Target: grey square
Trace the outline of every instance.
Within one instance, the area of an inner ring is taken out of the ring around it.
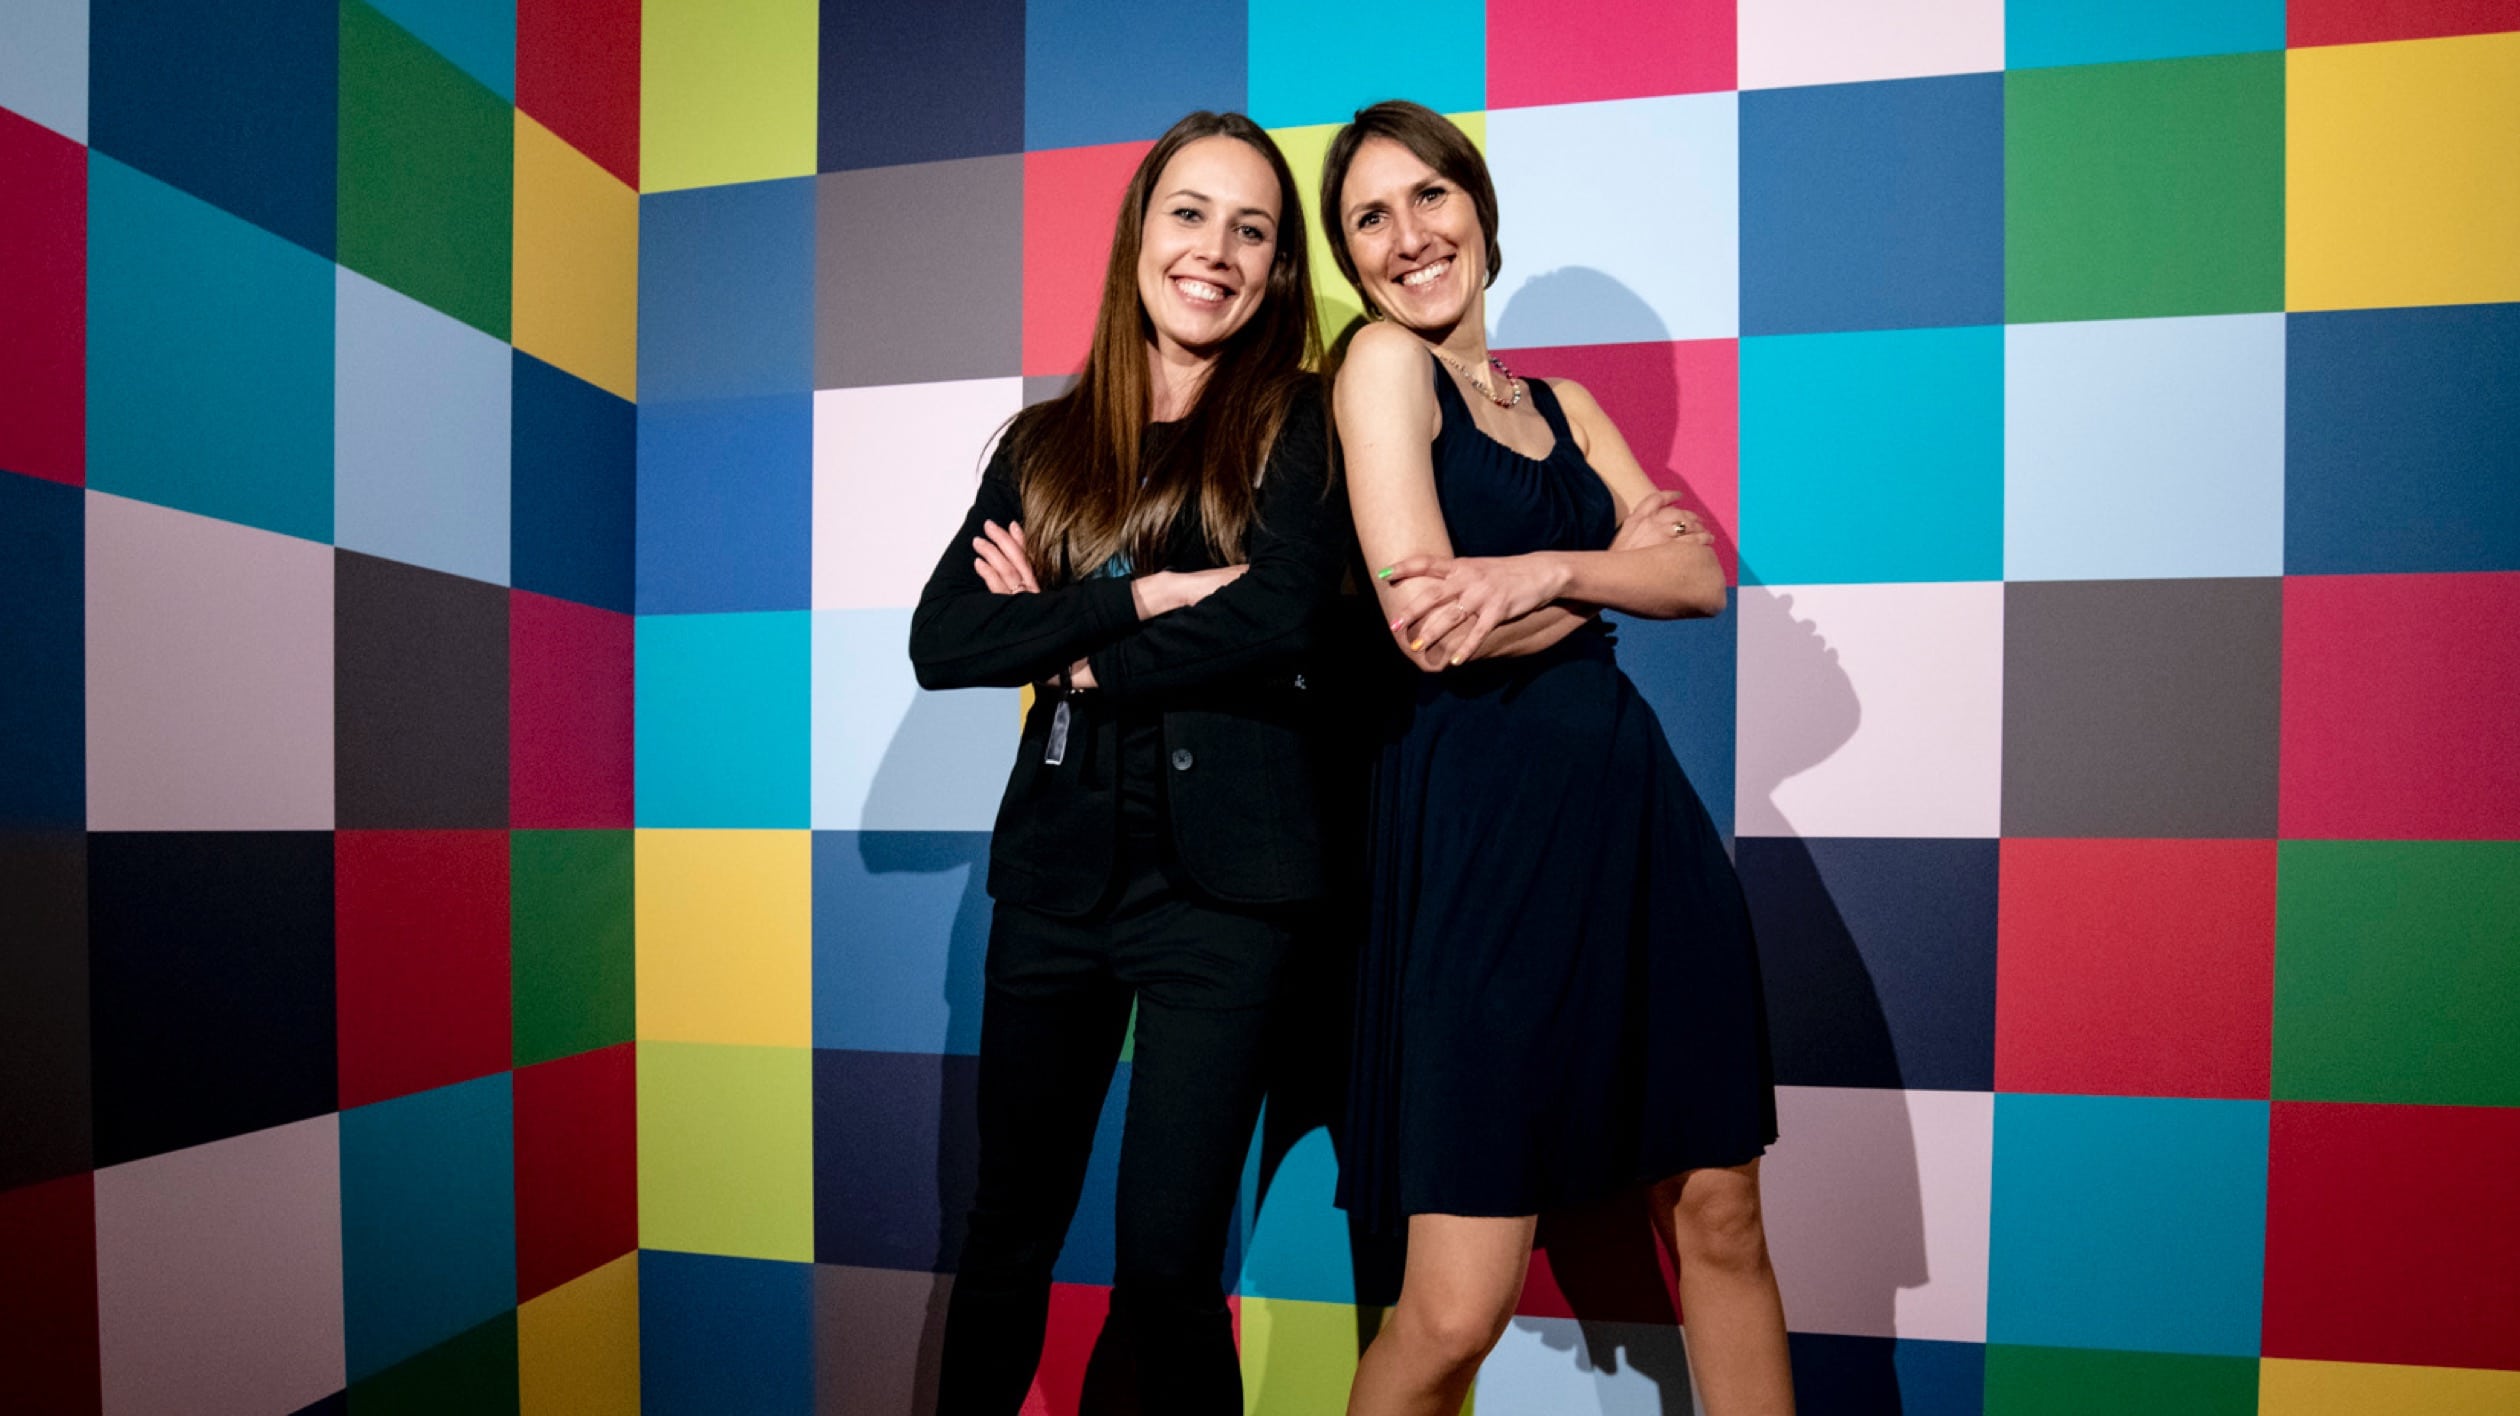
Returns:
[[[1015,376],[1021,373],[1023,218],[1023,164],[1018,154],[824,174],[817,181],[815,383],[819,389]]]
[[[2279,578],[2012,583],[2006,587],[2002,829],[2006,836],[2157,838],[2271,837],[2276,833],[2282,586]]]
[[[953,1280],[951,1275],[818,1264],[814,1270],[817,1416],[884,1416],[933,1410],[939,1370],[943,1322]]]
[[[341,550],[336,563],[336,815],[341,828],[502,828],[508,824],[509,714],[508,592],[503,587]]]

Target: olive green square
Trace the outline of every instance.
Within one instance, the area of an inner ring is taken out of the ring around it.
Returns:
[[[2285,55],[2253,54],[2013,71],[2006,75],[2006,320],[2014,323],[2270,311],[2284,307]]]
[[[2280,846],[2273,1052],[2273,1096],[2283,1100],[2490,1106],[2520,1106],[2520,842],[2403,842],[2291,841]]]
[[[522,1067],[632,1040],[635,1015],[633,832],[625,831],[518,830],[511,833],[511,947],[514,1066]]]
[[[467,1416],[516,1416],[520,1407],[518,1324],[515,1312],[511,1310],[353,1385],[347,1393],[349,1416],[442,1416],[460,1412]]]
[[[2258,1405],[2259,1360],[2249,1358],[1999,1345],[1988,1346],[1985,1365],[1984,1416],[2127,1416],[2255,1416]]]
[[[511,106],[406,31],[358,0],[341,0],[337,259],[342,265],[504,340],[510,333],[513,215],[514,112]]]

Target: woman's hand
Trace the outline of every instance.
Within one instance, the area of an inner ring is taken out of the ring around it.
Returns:
[[[1679,507],[1680,493],[1662,488],[1639,499],[1623,518],[1618,531],[1608,549],[1615,551],[1639,550],[1676,542],[1711,545],[1713,538],[1702,516]]]
[[[1011,522],[1002,527],[993,521],[983,521],[983,536],[973,538],[972,544],[977,555],[975,569],[986,586],[995,594],[1038,593],[1040,588],[1032,570],[1020,523]]]
[[[1246,563],[1190,572],[1161,571],[1135,577],[1131,582],[1132,597],[1141,620],[1192,606],[1241,577],[1249,568]]]
[[[1555,601],[1565,588],[1569,572],[1555,557],[1545,552],[1502,557],[1408,557],[1383,571],[1380,578],[1395,586],[1422,580],[1434,583],[1438,591],[1390,623],[1394,635],[1423,667],[1457,666],[1476,654],[1482,642],[1498,625],[1521,617]]]

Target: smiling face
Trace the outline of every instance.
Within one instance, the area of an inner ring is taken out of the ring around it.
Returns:
[[[1374,136],[1357,148],[1339,193],[1339,217],[1348,251],[1367,302],[1392,320],[1418,331],[1441,336],[1469,316],[1488,279],[1483,260],[1487,241],[1471,196],[1399,142]]]
[[[1278,247],[1282,194],[1271,165],[1257,150],[1235,137],[1213,136],[1188,143],[1172,156],[1157,177],[1144,215],[1136,271],[1139,298],[1153,329],[1159,353],[1209,357],[1246,324],[1263,300]]]

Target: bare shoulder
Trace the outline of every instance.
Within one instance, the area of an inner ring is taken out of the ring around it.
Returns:
[[[1428,358],[1424,343],[1408,331],[1386,321],[1367,324],[1352,337],[1339,377],[1342,387],[1353,377],[1374,386],[1402,379],[1424,382]]]
[[[1429,439],[1440,414],[1434,399],[1429,356],[1422,342],[1407,331],[1387,324],[1372,324],[1359,331],[1352,340],[1337,377],[1332,399],[1341,435],[1352,443],[1370,428],[1399,434],[1401,430],[1422,430]]]

